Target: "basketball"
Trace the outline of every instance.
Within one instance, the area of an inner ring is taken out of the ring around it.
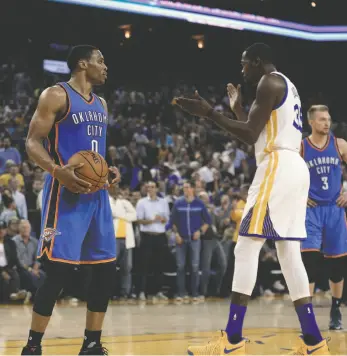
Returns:
[[[76,152],[69,160],[67,164],[73,164],[84,163],[84,166],[75,170],[75,173],[77,177],[92,184],[90,188],[92,194],[104,186],[108,179],[108,174],[109,174],[107,162],[105,160],[99,153],[93,151],[87,150]]]

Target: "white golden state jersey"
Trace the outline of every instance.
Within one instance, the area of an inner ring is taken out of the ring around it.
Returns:
[[[294,84],[284,75],[278,72],[273,72],[270,74],[280,76],[286,81],[286,91],[282,101],[277,107],[273,109],[270,119],[261,133],[255,145],[255,152],[257,164],[258,166],[266,155],[277,150],[289,150],[299,153],[302,137],[302,113],[300,97]]]

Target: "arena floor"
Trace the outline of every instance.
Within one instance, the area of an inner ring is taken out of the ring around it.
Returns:
[[[191,344],[204,343],[220,329],[225,327],[229,306],[229,300],[211,301],[201,304],[192,305],[158,304],[148,304],[122,305],[112,302],[106,318],[102,341],[112,355],[181,355],[186,354],[187,346]],[[245,328],[244,336],[250,338],[249,353],[255,355],[281,355],[288,353],[295,342],[299,331],[297,318],[291,303],[288,299],[261,298],[251,302],[245,321]],[[59,304],[54,313],[43,343],[45,355],[77,355],[80,348],[84,328],[85,306],[82,302],[74,305],[68,302],[64,302]],[[18,355],[27,337],[31,316],[31,306],[0,306],[0,354],[7,355]],[[319,324],[325,336],[331,337],[330,347],[332,354],[347,355],[347,332],[329,332],[327,329],[330,300],[327,296],[315,297],[316,313]],[[344,318],[347,319],[347,311],[343,309]]]

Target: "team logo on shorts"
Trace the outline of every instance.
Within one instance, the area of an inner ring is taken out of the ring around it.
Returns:
[[[60,234],[62,233],[57,230],[52,228],[45,228],[42,234],[43,239],[47,241],[51,241],[52,238],[58,235],[62,235]]]

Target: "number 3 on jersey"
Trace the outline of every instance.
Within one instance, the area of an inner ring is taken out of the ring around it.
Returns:
[[[91,142],[91,146],[92,146],[91,150],[98,153],[98,141],[96,140],[92,140]]]
[[[294,117],[293,125],[295,128],[301,132],[302,132],[303,125],[302,120],[302,110],[301,108],[297,103],[294,107],[295,116]]]
[[[329,189],[328,178],[329,177],[324,176],[322,177],[321,178],[321,179],[323,183],[322,188],[323,190],[327,190]]]

